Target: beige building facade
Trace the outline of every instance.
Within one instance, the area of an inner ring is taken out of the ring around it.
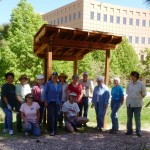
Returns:
[[[145,55],[146,55],[144,51],[146,48],[150,49],[150,11],[148,10],[131,8],[105,3],[95,0],[76,0],[76,1],[52,11],[42,15],[43,19],[47,21],[48,23],[52,25],[56,25],[68,27],[78,28],[86,30],[90,30],[108,32],[116,34],[120,34],[126,36],[136,51],[139,56],[140,60],[144,59]]]

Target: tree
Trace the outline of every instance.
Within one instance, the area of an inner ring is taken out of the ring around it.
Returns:
[[[3,24],[5,25],[1,25],[0,28],[0,62],[1,66],[0,71],[0,75],[1,81],[0,79],[0,84],[4,82],[5,81],[1,79],[4,79],[4,74],[7,72],[12,70],[12,69],[15,65],[15,56],[13,52],[12,53],[8,46],[7,42],[8,34],[9,25],[7,24]]]
[[[150,0],[146,0],[145,2],[149,5],[150,5]]]
[[[17,65],[15,69],[14,67],[15,73],[15,74],[17,77],[21,74],[25,74],[24,73],[32,77],[31,80],[33,80],[37,74],[42,73],[43,69],[43,61],[35,56],[33,52],[33,38],[35,34],[44,22],[40,14],[35,13],[32,6],[25,0],[20,0],[20,1],[17,6],[17,8],[12,11],[10,28],[9,31],[8,43],[11,51],[15,54],[17,58],[16,61]]]
[[[135,51],[131,45],[129,44],[127,39],[125,37],[123,40],[114,51],[111,51],[111,59],[110,66],[114,73],[115,74],[120,75],[118,74],[122,75],[126,75],[126,76],[130,74],[131,71],[136,70],[138,69],[138,65],[139,61],[138,57]]]

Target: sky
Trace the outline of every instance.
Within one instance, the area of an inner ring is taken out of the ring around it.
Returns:
[[[76,0],[27,0],[27,2],[31,4],[36,12],[41,13],[46,13],[50,11],[75,1]],[[12,10],[17,7],[17,3],[18,4],[20,0],[0,0],[0,24],[9,23],[9,21],[11,17]],[[147,4],[143,3],[146,1],[144,0],[96,0],[99,1],[114,4],[124,6],[135,8],[138,8],[150,10],[147,5]]]

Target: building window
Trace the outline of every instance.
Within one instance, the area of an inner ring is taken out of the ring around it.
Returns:
[[[137,15],[140,16],[140,12],[136,12]]]
[[[78,12],[78,19],[80,19],[80,12]]]
[[[150,19],[149,21],[149,28],[150,26]]]
[[[54,19],[54,25],[56,25],[56,21]]]
[[[139,42],[139,38],[137,37],[135,37],[135,43],[138,44]]]
[[[65,23],[67,23],[67,16],[65,16]]]
[[[107,11],[107,7],[104,6],[104,10]]]
[[[146,20],[142,20],[142,26],[144,26],[145,28],[146,24]]]
[[[58,22],[57,24],[59,25],[59,24],[59,17],[57,22]]]
[[[76,20],[76,13],[74,13],[74,20]]]
[[[107,22],[107,14],[104,14],[104,16],[103,21],[106,22]]]
[[[132,36],[129,36],[129,40],[128,38],[130,44],[131,42],[132,44]]]
[[[127,18],[123,17],[123,24],[126,25],[126,19]]]
[[[90,14],[90,19],[94,20],[94,12],[91,11]]]
[[[142,44],[145,44],[145,37],[142,37]]]
[[[148,38],[148,44],[150,44],[150,38]]]
[[[97,13],[97,20],[100,21],[100,13]]]
[[[72,17],[70,13],[69,20],[70,22],[72,19]]]
[[[94,8],[94,4],[91,4],[91,8]]]
[[[136,19],[136,26],[139,26],[139,19]]]
[[[114,12],[114,8],[110,8],[110,11],[113,12]]]
[[[131,17],[129,20],[129,25],[133,25],[133,19]]]
[[[116,18],[116,23],[119,24],[120,24],[120,17],[118,15]]]
[[[120,13],[120,9],[117,9],[117,13]]]
[[[123,10],[123,14],[127,14],[127,10]]]
[[[110,23],[113,23],[114,17],[115,16],[110,15]]]
[[[61,17],[61,24],[63,24],[63,17]]]

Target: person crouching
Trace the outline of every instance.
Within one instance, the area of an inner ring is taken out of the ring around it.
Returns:
[[[73,92],[72,91],[69,95],[69,100],[64,103],[62,107],[62,110],[64,114],[64,118],[65,124],[67,131],[72,133],[72,131],[73,133],[75,129],[76,131],[76,126],[81,124],[85,124],[90,120],[87,118],[83,117],[79,117],[79,114],[80,110],[77,103],[76,102],[77,94]]]

